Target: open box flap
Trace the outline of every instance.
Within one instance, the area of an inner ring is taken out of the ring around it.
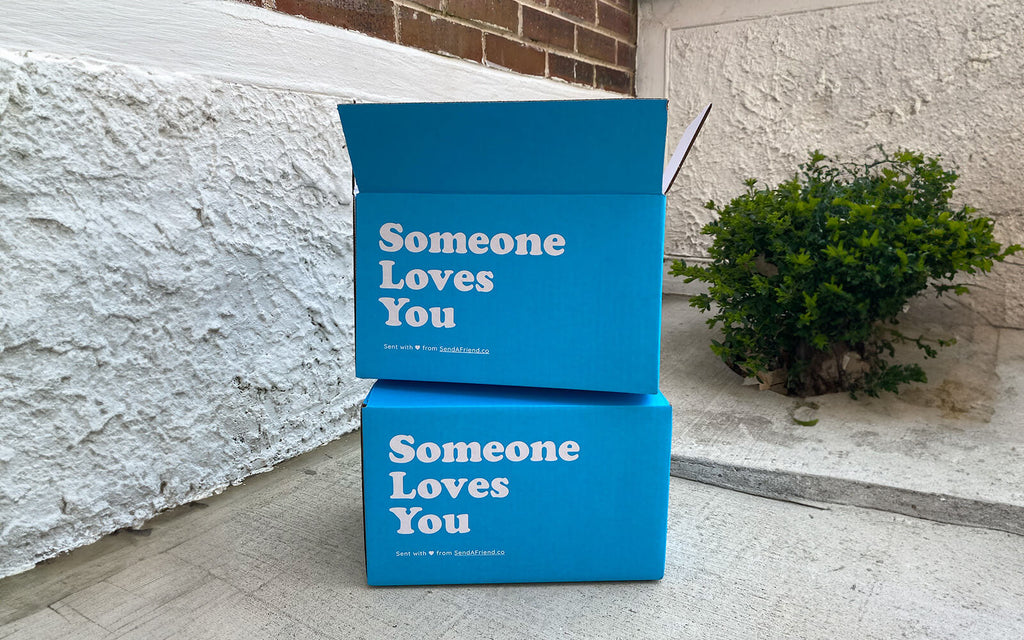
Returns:
[[[666,100],[632,99],[570,101],[378,104],[343,104],[338,106],[356,181],[361,192],[412,193],[661,194],[667,112]]]
[[[663,193],[667,193],[671,187],[692,147],[694,142],[710,112],[713,104],[708,104],[700,114],[687,127],[664,171],[662,186]]]

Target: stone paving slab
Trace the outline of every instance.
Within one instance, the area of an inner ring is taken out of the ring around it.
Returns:
[[[0,638],[7,640],[206,638],[220,640],[274,638],[829,638],[1007,638],[1024,636],[1024,577],[1019,562],[1024,555],[1024,537],[996,531],[955,526],[847,506],[801,505],[762,498],[675,478],[671,480],[667,575],[659,582],[391,588],[365,586],[361,518],[358,434],[352,434],[203,502],[171,511],[148,523],[146,532],[113,536],[0,582]]]
[[[667,295],[664,302],[662,341],[662,390],[674,407],[673,471],[674,475],[777,498],[818,500],[883,509],[942,521],[983,526],[1024,534],[1024,331],[977,326],[912,325],[933,335],[957,337],[957,345],[940,350],[938,359],[922,360],[913,348],[904,361],[918,361],[925,367],[930,382],[877,398],[852,399],[844,393],[806,399],[816,404],[817,425],[804,427],[794,421],[794,412],[805,402],[749,386],[710,352],[709,343],[716,333],[705,326],[707,316],[688,306],[687,296]]]

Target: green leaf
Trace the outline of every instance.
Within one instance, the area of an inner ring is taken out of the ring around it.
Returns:
[[[866,160],[840,163],[815,150],[788,181],[759,188],[756,178],[744,181],[745,189],[725,204],[707,203],[718,215],[702,229],[711,239],[710,262],[700,266],[674,260],[668,271],[674,276],[708,283],[707,293],[692,297],[689,304],[710,315],[707,325],[720,328],[723,338],[711,348],[728,365],[741,371],[787,370],[786,386],[790,393],[805,394],[839,390],[875,395],[924,378],[920,367],[890,363],[895,354],[892,342],[877,327],[898,321],[897,315],[910,299],[930,288],[938,294],[968,294],[968,286],[956,283],[958,274],[988,272],[995,263],[1023,250],[1018,244],[1003,248],[993,237],[994,223],[968,206],[950,207],[958,174],[943,169],[938,158],[903,149],[890,153],[880,146]],[[920,338],[913,340],[928,357],[951,341]]]

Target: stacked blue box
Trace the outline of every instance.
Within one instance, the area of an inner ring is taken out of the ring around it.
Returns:
[[[356,375],[378,379],[363,408],[363,488],[368,582],[379,585],[594,580],[658,579],[664,568],[671,410],[658,388],[665,192],[708,111],[695,121],[663,176],[666,103],[663,99],[552,102],[338,105],[355,174]]]
[[[642,393],[657,392],[665,205],[661,182],[666,124],[665,100],[600,100],[596,101],[355,105],[339,106],[358,191],[355,197],[356,375],[367,378],[459,382]]]
[[[623,394],[456,384],[378,381],[363,406],[363,457],[364,513],[368,583],[375,585],[660,579],[664,571],[672,410],[662,394]]]

